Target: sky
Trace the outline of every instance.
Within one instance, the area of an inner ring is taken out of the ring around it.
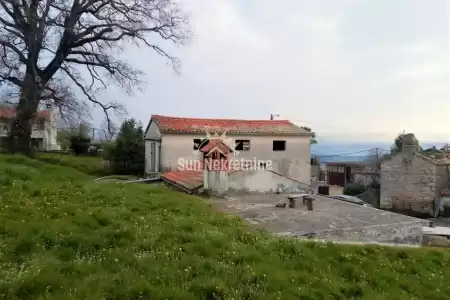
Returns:
[[[127,47],[122,56],[146,73],[142,79],[147,82],[145,90],[129,97],[112,87],[103,95],[126,104],[129,117],[133,117],[147,124],[152,113],[173,116],[248,119],[269,119],[270,114],[278,114],[280,119],[287,119],[312,128],[321,139],[352,140],[391,140],[401,131],[414,132],[421,141],[450,141],[450,80],[449,37],[450,11],[449,2],[445,0],[376,0],[282,0],[278,1],[260,0],[182,0],[181,7],[189,16],[194,36],[188,45],[183,47],[164,46],[171,53],[182,60],[180,74],[175,74],[168,62],[148,49]]]

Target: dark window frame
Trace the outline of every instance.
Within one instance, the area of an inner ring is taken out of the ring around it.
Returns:
[[[201,145],[202,141],[202,139],[193,139],[193,149],[195,150],[199,150],[199,146]]]
[[[286,141],[284,140],[273,140],[273,151],[285,151],[286,149]]]
[[[235,140],[235,150],[240,151],[250,151],[250,140]],[[244,146],[247,142],[248,144],[245,148]]]

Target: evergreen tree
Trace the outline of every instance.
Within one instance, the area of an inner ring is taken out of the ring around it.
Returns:
[[[115,173],[120,174],[144,174],[145,154],[145,149],[144,134],[142,125],[135,123],[137,122],[133,119],[123,121],[115,143],[115,146],[111,154],[112,155],[111,160],[112,167]]]

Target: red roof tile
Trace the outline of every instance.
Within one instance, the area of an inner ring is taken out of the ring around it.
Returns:
[[[192,171],[184,170],[182,171],[171,171],[167,172],[162,175],[162,179],[169,182],[169,183],[173,183],[182,187],[190,191],[193,191],[203,186],[203,171]]]
[[[232,149],[221,140],[215,139],[211,139],[206,145],[201,147],[200,151],[204,153],[207,153],[213,150],[213,149],[217,147],[217,149],[221,151],[223,154],[233,152]]]
[[[287,120],[246,120],[224,119],[185,118],[156,115],[152,115],[152,119],[158,126],[161,132],[184,133],[204,133],[207,131],[212,132],[216,131],[234,134],[246,134],[291,135],[298,135],[311,136],[312,134]]]
[[[12,107],[0,107],[0,118],[8,119],[12,119],[16,117],[16,113],[17,113],[16,109]],[[38,111],[38,118],[43,118],[48,119],[50,116],[50,111],[48,110],[40,110],[42,111]]]

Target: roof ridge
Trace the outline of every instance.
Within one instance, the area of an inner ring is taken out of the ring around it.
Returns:
[[[152,118],[157,117],[169,118],[176,119],[180,119],[199,120],[209,120],[222,121],[220,120],[227,121],[260,121],[275,122],[279,121],[284,122],[289,122],[294,125],[298,126],[291,122],[290,120],[286,119],[269,120],[265,119],[244,119],[224,118],[217,118],[209,117],[211,118],[193,117],[182,117],[170,116],[155,114],[151,115]]]
[[[160,132],[183,133],[204,133],[209,130],[223,130],[231,134],[281,135],[313,136],[313,133],[307,131],[300,126],[288,120],[267,120],[231,119],[196,118],[174,117],[159,115],[152,115],[152,119],[159,128]]]

